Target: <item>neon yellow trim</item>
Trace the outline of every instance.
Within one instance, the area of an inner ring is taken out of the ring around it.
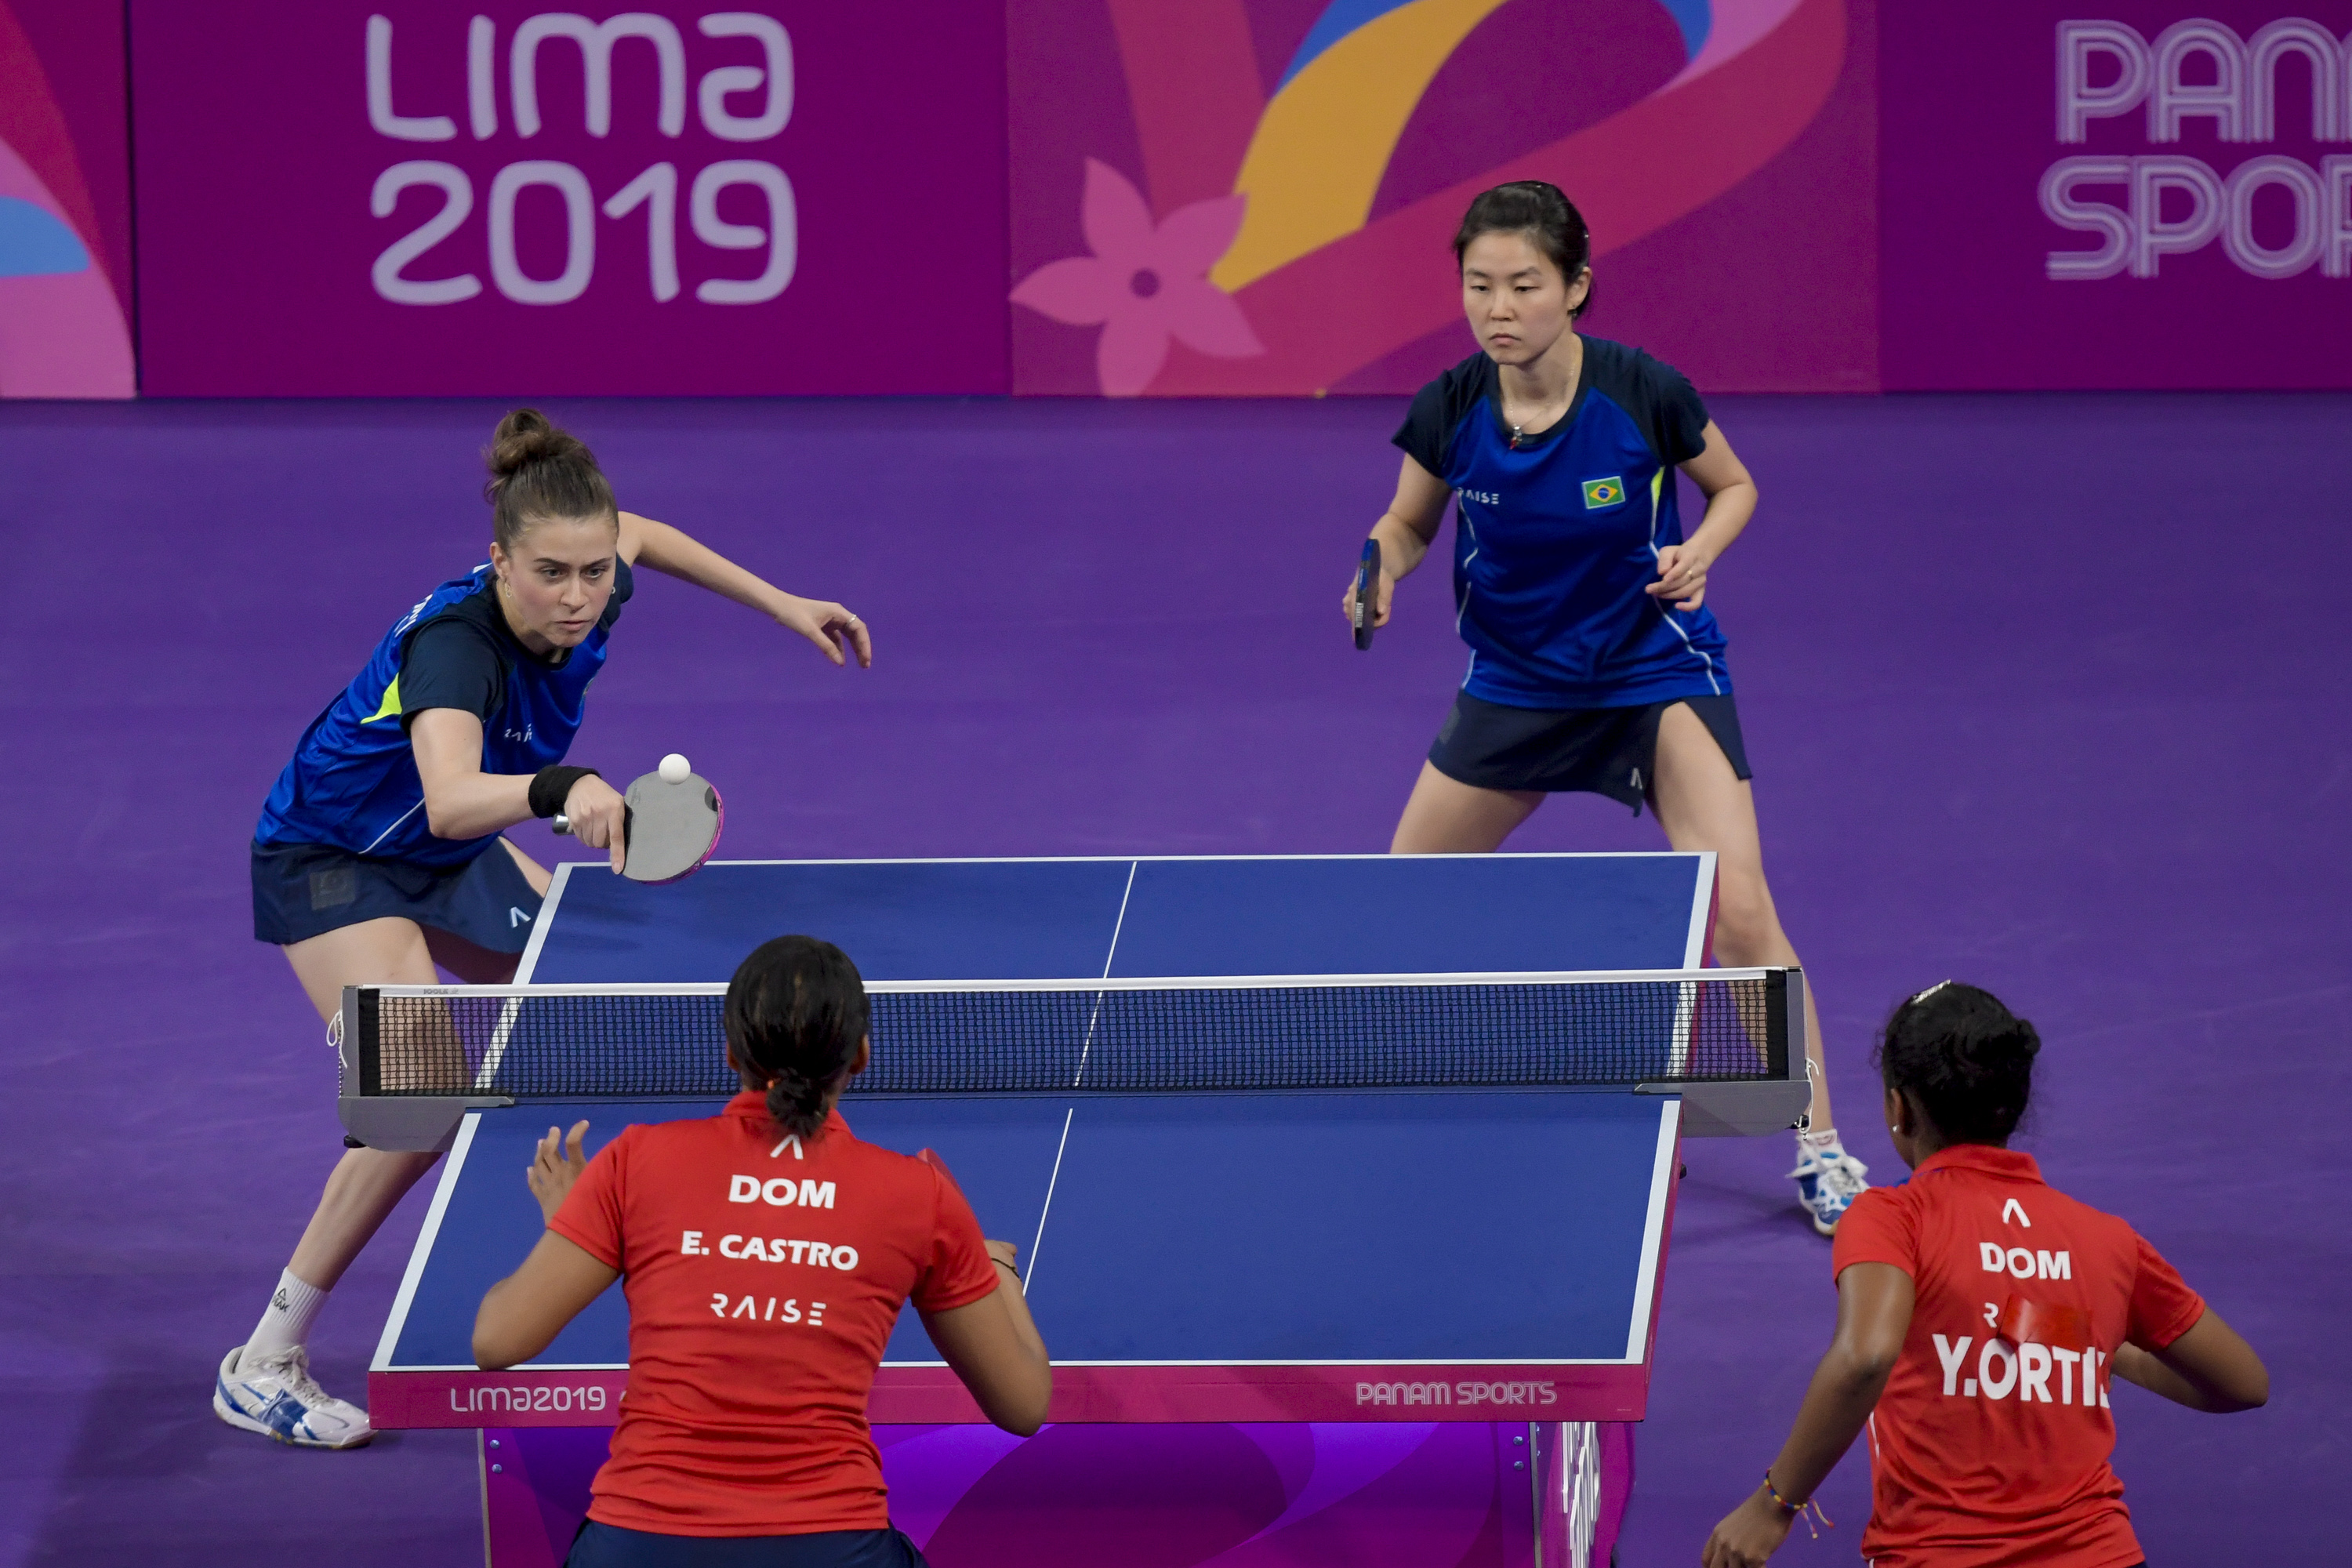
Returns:
[[[1209,274],[1213,282],[1229,293],[1362,226],[1402,132],[1438,69],[1464,38],[1504,0],[1411,0],[1332,45],[1284,86],[1263,112],[1234,187],[1250,198],[1237,240]]]
[[[403,712],[400,697],[398,675],[396,675],[386,689],[378,710],[362,723],[372,723],[389,718],[398,718]]]

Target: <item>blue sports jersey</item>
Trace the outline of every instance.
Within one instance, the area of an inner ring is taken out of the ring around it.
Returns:
[[[1636,348],[1587,336],[1580,383],[1566,416],[1549,429],[1516,438],[1502,419],[1498,366],[1484,353],[1474,355],[1421,389],[1394,443],[1456,492],[1455,596],[1458,631],[1473,651],[1464,690],[1503,706],[1555,710],[1624,707],[1731,692],[1722,632],[1706,608],[1684,613],[1643,591],[1657,579],[1657,552],[1683,542],[1673,466],[1703,451],[1706,411],[1685,377]]]
[[[383,637],[358,677],[311,722],[268,795],[257,827],[256,844],[325,844],[357,854],[430,867],[462,866],[496,842],[497,834],[460,841],[436,837],[426,825],[422,785],[403,715],[431,706],[468,706],[457,700],[403,703],[403,666],[425,626],[469,621],[481,647],[502,655],[483,706],[483,773],[526,775],[563,760],[584,716],[584,693],[606,659],[611,628],[633,585],[625,563],[616,563],[613,599],[585,640],[557,660],[536,658],[514,640],[497,610],[494,571],[487,564],[442,585],[415,605]]]

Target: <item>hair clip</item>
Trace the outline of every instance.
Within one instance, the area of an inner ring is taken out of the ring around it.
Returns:
[[[1948,979],[1937,983],[1917,993],[1910,998],[1910,1004],[1916,1005],[1943,989],[1955,983]]]

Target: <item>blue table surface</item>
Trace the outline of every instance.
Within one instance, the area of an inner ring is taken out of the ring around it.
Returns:
[[[589,865],[568,866],[520,979],[538,983],[721,983],[759,942],[787,932],[817,935],[842,946],[868,981],[1575,971],[1696,967],[1712,873],[1711,856],[1635,854],[832,862],[716,862],[679,883],[641,886]]]
[[[1021,1244],[1032,1306],[1058,1363],[1614,1361],[1642,1358],[1631,1336],[1647,1330],[1642,1258],[1666,1172],[1660,1126],[1672,1103],[1608,1093],[1442,1091],[848,1100],[843,1110],[859,1137],[906,1152],[931,1146],[948,1162],[989,1234]],[[522,1176],[533,1141],[549,1124],[589,1118],[592,1151],[629,1122],[709,1113],[716,1107],[663,1101],[527,1107],[483,1113],[467,1142],[383,1368],[469,1366],[469,1330],[483,1292],[527,1255],[542,1226]],[[578,1318],[533,1365],[614,1367],[626,1362],[625,1302],[615,1288]],[[894,1363],[939,1360],[912,1311],[903,1314],[886,1357]]]
[[[1040,1322],[1058,1361],[1621,1360],[1643,1305],[1641,1258],[1664,1178],[1660,1100],[1612,1094],[1457,1091],[858,1100],[843,1107],[860,1136],[902,1152],[936,1147],[956,1173],[989,1234],[1021,1244]],[[1696,967],[1712,885],[1712,856],[1649,854],[714,863],[678,884],[644,887],[587,865],[566,866],[518,978],[536,983],[722,982],[760,941],[797,931],[835,941],[874,981],[1570,971]],[[551,1123],[590,1119],[593,1148],[628,1122],[709,1113],[708,1105],[604,1102],[483,1112],[450,1173],[379,1365],[469,1365],[469,1327],[482,1293],[529,1251],[541,1223],[521,1179],[530,1142]],[[576,1320],[537,1364],[616,1365],[625,1359],[625,1307],[616,1289]],[[890,1342],[891,1361],[938,1359],[910,1312]]]

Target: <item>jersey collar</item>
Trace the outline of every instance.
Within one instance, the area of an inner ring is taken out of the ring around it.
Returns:
[[[765,1123],[771,1121],[764,1095],[761,1090],[744,1090],[731,1099],[720,1113],[727,1116],[740,1116]],[[829,1113],[817,1136],[835,1131],[847,1133],[851,1131],[836,1106]]]
[[[2030,1154],[1984,1144],[1950,1145],[1921,1163],[1913,1173],[1915,1178],[1943,1168],[1973,1170],[2001,1178],[2045,1184],[2035,1159]]]

